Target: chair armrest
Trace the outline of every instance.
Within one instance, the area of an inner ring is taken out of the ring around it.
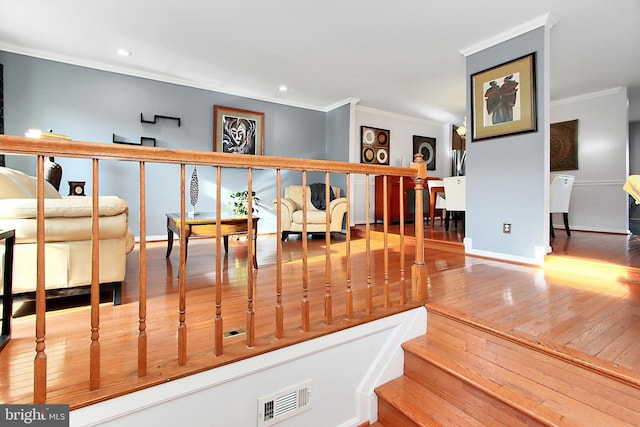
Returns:
[[[281,208],[283,217],[291,218],[293,213],[297,210],[297,204],[293,200],[282,197],[281,200]],[[273,208],[275,212],[277,209],[277,199],[273,199]]]
[[[344,197],[340,197],[342,198],[337,198],[331,201],[329,205],[329,209],[332,213],[335,209],[344,207],[346,210],[347,199]]]
[[[280,221],[282,231],[287,231],[291,230],[292,222],[292,217],[297,208],[297,204],[292,200],[287,198],[281,197],[281,215],[279,219]],[[277,211],[277,199],[273,199],[273,208],[276,213]]]
[[[297,203],[291,199],[287,198],[281,198],[281,202],[282,206],[287,208],[291,216],[297,209]]]
[[[329,206],[330,214],[330,231],[334,232],[337,231],[342,231],[342,226],[344,218],[347,208],[347,199],[343,197],[342,198],[338,198],[331,201]]]

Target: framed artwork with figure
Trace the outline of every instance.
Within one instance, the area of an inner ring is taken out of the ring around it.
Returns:
[[[214,105],[214,151],[227,153],[260,155],[264,155],[264,113],[222,106]]]
[[[528,132],[537,131],[535,52],[527,55],[472,75],[471,80],[472,99],[471,106],[471,142]]]

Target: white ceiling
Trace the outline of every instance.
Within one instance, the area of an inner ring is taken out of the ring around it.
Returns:
[[[640,1],[554,0],[521,1],[469,0],[428,1],[424,0],[334,0],[312,1],[290,0],[192,0],[170,1],[146,0],[0,0],[0,50],[29,55],[324,111],[351,98],[359,99],[359,105],[409,116],[460,124],[465,110],[465,59],[461,51],[549,14],[557,21],[551,30],[551,99],[557,100],[623,86],[629,87],[633,102],[640,94]],[[117,48],[125,48],[134,53],[129,57],[121,57],[115,54]],[[640,108],[632,107],[632,119],[640,121]],[[284,93],[277,89],[282,83],[290,88]]]

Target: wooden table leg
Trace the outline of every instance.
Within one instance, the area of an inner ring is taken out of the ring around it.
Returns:
[[[253,238],[253,265],[255,269],[258,269],[257,258],[257,235],[254,235]]]
[[[167,233],[168,237],[167,242],[167,248],[166,257],[168,258],[170,255],[172,250],[173,244],[173,238],[174,234],[172,230],[170,228],[170,219],[167,219]]]
[[[437,195],[433,190],[432,188],[429,194],[429,210],[430,228],[434,228],[435,216],[435,199]]]
[[[255,269],[258,269],[257,258],[257,237],[258,233],[257,228],[258,224],[257,221],[254,221],[253,240],[253,264]]]

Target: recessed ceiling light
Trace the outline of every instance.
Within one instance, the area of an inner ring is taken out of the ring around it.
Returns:
[[[131,52],[125,49],[118,49],[117,52],[118,55],[123,56],[131,56]]]
[[[279,87],[279,91],[284,92],[286,92],[288,89],[289,88],[285,85],[280,85]]]

